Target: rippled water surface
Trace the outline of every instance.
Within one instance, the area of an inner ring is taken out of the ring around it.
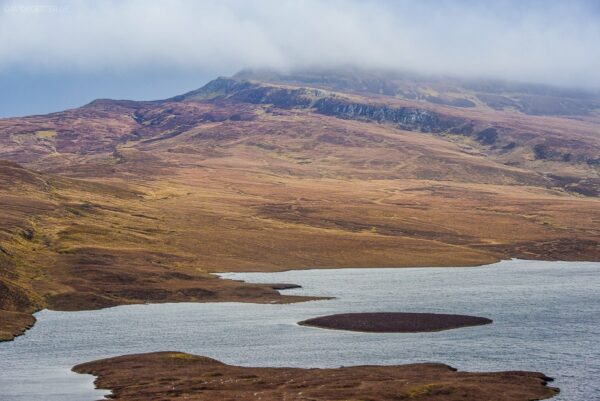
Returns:
[[[84,312],[63,312],[43,311],[37,314],[38,322],[27,334],[12,342],[0,344],[0,401],[89,401],[102,398],[104,392],[93,389],[92,376],[72,374],[69,369],[75,364],[99,358],[141,352],[176,350],[213,357],[227,363],[252,366],[330,367],[363,364],[398,364],[427,361],[443,362],[464,370],[537,370],[555,378],[562,392],[557,401],[600,401],[600,263],[537,262],[513,260],[476,268],[379,269],[315,270],[275,273],[223,274],[224,277],[256,282],[284,282],[300,284],[303,289],[285,291],[290,294],[333,296],[337,299],[286,305],[260,305],[233,303],[139,305]],[[327,330],[298,326],[297,321],[324,314],[360,311],[397,311],[471,314],[492,318],[494,324],[433,333],[401,334],[370,334]]]

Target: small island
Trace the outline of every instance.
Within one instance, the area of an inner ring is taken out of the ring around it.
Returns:
[[[404,333],[433,332],[472,326],[476,326],[489,324],[494,322],[490,319],[482,317],[463,315],[445,314],[423,313],[377,312],[375,313],[350,313],[329,315],[313,318],[299,322],[299,325],[328,329],[380,333]]]
[[[270,401],[281,400],[313,400],[328,401],[351,400],[392,401],[404,400],[485,401],[525,401],[551,398],[558,393],[558,389],[546,385],[551,379],[541,373],[517,371],[505,372],[460,372],[449,366],[437,363],[426,363],[392,366],[360,366],[323,369],[248,367],[228,365],[210,358],[177,352],[157,352],[145,354],[128,355],[84,363],[73,368],[74,372],[96,375],[96,387],[112,390],[111,399],[117,401],[132,401],[237,400],[241,401],[260,400]]]

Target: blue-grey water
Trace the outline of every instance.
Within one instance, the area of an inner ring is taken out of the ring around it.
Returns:
[[[536,370],[556,378],[555,384],[563,390],[557,401],[600,401],[600,263],[513,261],[475,268],[359,269],[293,271],[278,273],[223,274],[224,277],[255,282],[288,282],[303,285],[302,289],[285,291],[290,294],[333,296],[337,299],[286,305],[265,305],[234,303],[138,305],[117,307],[98,311],[72,312],[42,311],[36,315],[38,321],[34,328],[13,342],[0,343],[0,401],[90,401],[102,398],[105,392],[93,389],[92,376],[72,374],[69,369],[76,364],[100,358],[130,353],[175,350],[209,356],[231,364],[260,366],[330,367],[365,364],[399,364],[427,361],[444,362],[462,370],[483,371],[512,370]],[[361,311],[396,311],[470,314],[493,318],[494,324],[434,333],[397,334],[372,334],[327,330],[298,326],[297,321],[325,314]]]

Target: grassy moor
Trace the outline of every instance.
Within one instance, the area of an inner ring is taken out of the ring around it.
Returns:
[[[269,271],[315,268],[481,265],[508,258],[600,261],[600,97],[592,94],[534,86],[427,79],[361,71],[320,71],[286,74],[246,71],[231,78],[218,78],[198,90],[166,100],[146,102],[98,100],[76,109],[45,115],[0,120],[0,336],[8,340],[33,324],[31,313],[39,309],[82,310],[132,303],[187,301],[295,302],[305,298],[280,295],[273,287],[218,279],[210,273],[226,271]]]

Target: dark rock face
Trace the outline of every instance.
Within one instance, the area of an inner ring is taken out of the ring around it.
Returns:
[[[345,119],[361,120],[395,124],[404,129],[433,133],[444,132],[465,122],[461,119],[441,115],[424,109],[408,107],[395,108],[384,105],[356,103],[337,97],[319,89],[307,88],[291,88],[266,86],[247,81],[219,78],[200,89],[172,100],[227,100],[257,104],[268,104],[279,108],[288,109],[294,108],[311,109],[318,113]],[[460,107],[471,107],[465,104]]]
[[[329,329],[381,333],[407,333],[439,331],[464,327],[483,325],[492,323],[492,320],[486,318],[473,316],[423,313],[391,313],[352,313],[331,315],[314,318],[299,322],[300,325],[310,326]]]
[[[375,121],[381,123],[394,123],[404,129],[415,130],[424,132],[439,133],[447,130],[461,123],[460,119],[442,116],[424,109],[403,107],[401,108],[395,108],[379,105],[375,105],[356,103],[351,103],[344,100],[331,97],[326,97],[316,101],[313,106],[316,112],[327,115],[348,119],[364,120]]]

